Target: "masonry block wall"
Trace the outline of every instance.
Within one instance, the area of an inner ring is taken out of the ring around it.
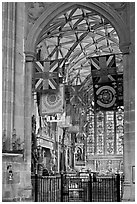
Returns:
[[[17,201],[30,201],[31,199],[31,191],[30,180],[31,178],[29,173],[30,169],[27,163],[24,162],[23,155],[21,154],[5,154],[7,153],[3,154],[2,173],[2,200],[6,202]],[[10,164],[11,165],[11,169],[13,173],[11,179],[9,172],[7,168]]]
[[[25,60],[24,53],[25,35],[26,31],[25,28],[26,20],[25,5],[24,3],[8,2],[3,2],[2,5],[2,15],[3,20],[2,31],[2,47],[3,51],[2,55],[3,59],[2,61],[3,65],[3,69],[2,98],[2,127],[3,137],[5,141],[5,145],[4,149],[6,150],[2,155],[2,195],[3,201],[20,201],[26,199],[31,199],[31,156],[30,152],[28,158],[23,155],[25,154],[14,154],[12,146],[12,135],[14,130],[16,131],[17,137],[20,141],[22,149],[25,145],[24,115],[24,97],[25,89],[24,85],[25,77]],[[12,166],[13,176],[13,180],[10,180],[7,168],[10,164]],[[9,153],[4,153],[7,152],[12,151]],[[29,147],[30,151],[32,149]],[[31,138],[31,136],[28,137]]]

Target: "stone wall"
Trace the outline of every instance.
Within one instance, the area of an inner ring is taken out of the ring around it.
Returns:
[[[3,2],[2,5],[2,54],[3,59],[2,60],[3,79],[2,86],[2,122],[4,145],[4,150],[2,154],[2,189],[2,197],[3,201],[24,200],[24,198],[29,199],[31,198],[31,154],[29,151],[29,156],[30,157],[26,158],[24,152],[18,154],[13,151],[13,132],[16,132],[17,139],[19,139],[21,144],[21,149],[23,149],[25,145],[25,139],[24,120],[25,122],[24,113],[24,98],[25,88],[24,84],[25,78],[25,62],[24,47],[26,31],[26,22],[25,3],[7,2]],[[13,179],[11,180],[7,177],[9,176],[7,168],[8,164],[12,166],[13,175]],[[27,148],[31,151],[31,145]],[[29,137],[31,140],[31,135]]]
[[[133,181],[133,169],[135,165],[135,9],[134,11],[135,7],[134,1],[128,5],[127,19],[127,23],[130,31],[130,41],[131,39],[130,51],[129,55],[126,55],[124,59],[125,63],[124,68],[124,107],[125,113],[124,118],[125,118],[124,139],[124,172],[125,176],[124,189],[124,194],[123,201],[134,201],[135,199],[135,185]]]
[[[24,154],[7,153],[3,153],[2,158],[2,201],[6,202],[13,201],[27,201],[27,200],[31,201],[31,185],[30,187],[31,174],[29,173],[31,170],[30,164],[24,162],[23,155]],[[8,167],[8,166],[11,165],[11,170],[13,174],[12,174],[10,179],[10,175]]]

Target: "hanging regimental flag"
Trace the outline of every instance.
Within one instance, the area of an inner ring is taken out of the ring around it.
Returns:
[[[94,107],[96,111],[99,111],[103,109],[106,110],[114,110],[116,109],[118,104],[117,103],[117,95],[116,82],[111,82],[113,83],[96,84],[94,86],[94,91],[95,97],[94,99],[95,103]]]
[[[59,88],[56,92],[50,93],[50,92],[46,94],[41,94],[40,101],[40,114],[43,115],[51,115],[57,113],[61,113],[63,112],[64,104],[64,87],[61,83],[59,87]]]
[[[93,79],[93,83],[102,83],[116,81],[117,70],[116,66],[115,55],[107,55],[103,56],[95,57],[91,58],[91,70]]]
[[[83,96],[83,87],[81,85],[77,85],[75,86],[70,86],[70,103],[73,105],[80,105],[84,106],[85,104],[85,102]]]
[[[120,81],[118,84],[118,76],[116,64],[115,55],[113,54],[114,55],[110,55],[95,57],[91,58],[91,70],[93,79],[94,95],[95,105],[94,107],[96,111],[102,110],[115,110],[119,104],[119,101],[120,97],[118,97],[118,85],[120,90],[121,86]],[[123,94],[122,92],[121,90],[121,94]]]
[[[38,61],[34,62],[34,69],[33,80],[35,91],[40,92],[42,92],[42,90],[47,90],[51,89],[54,90],[58,89],[59,85],[62,81],[62,76],[60,75],[58,67],[58,63],[54,61],[46,61],[48,62],[41,61]]]

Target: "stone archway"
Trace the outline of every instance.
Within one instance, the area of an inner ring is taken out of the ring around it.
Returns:
[[[86,8],[94,10],[110,21],[112,25],[115,29],[116,30],[120,40],[120,48],[123,53],[128,52],[128,48],[130,44],[128,32],[127,34],[127,27],[122,19],[119,14],[105,3],[100,2],[102,3],[90,2],[92,3],[84,2],[75,3],[71,2],[64,3],[60,2],[58,2],[53,5],[49,7],[44,12],[38,19],[35,23],[33,27],[30,31],[27,38],[25,50],[26,53],[31,52],[35,52],[35,46],[39,38],[40,33],[41,33],[44,28],[48,27],[49,23],[55,18],[60,15],[66,10],[68,10],[73,7],[76,6],[80,7],[82,6]]]
[[[130,40],[129,39],[129,34],[127,31],[128,29],[124,22],[118,13],[105,3],[85,2],[86,3],[82,2],[77,3],[69,2],[65,3],[61,2],[56,2],[55,4],[51,6],[47,9],[45,11],[38,19],[33,26],[28,35],[25,48],[26,58],[25,81],[25,91],[26,89],[25,98],[25,127],[24,127],[26,142],[25,141],[26,151],[26,156],[25,158],[30,160],[30,146],[31,140],[30,142],[31,128],[31,112],[30,114],[31,106],[31,91],[32,69],[32,64],[35,57],[35,47],[39,39],[39,37],[43,29],[49,26],[49,23],[55,18],[63,12],[68,10],[74,6],[82,6],[86,8],[94,10],[99,13],[105,18],[109,20],[117,32],[118,35],[120,40],[120,48],[123,53],[128,53],[129,51]],[[132,197],[130,194],[132,187],[132,176],[130,171],[128,170],[133,166],[134,160],[130,165],[126,165],[125,173],[127,178],[126,179],[126,188],[126,192],[129,192],[127,197]],[[127,123],[129,124],[131,119],[130,115],[133,108],[133,112],[134,110],[133,104],[131,104],[130,98],[132,98],[132,103],[134,103],[133,96],[128,96],[128,98],[124,97],[126,107],[125,112],[126,110],[125,118],[127,119]],[[132,60],[133,59],[128,56],[128,57],[125,56],[125,70],[124,77],[125,75],[124,86],[126,91],[130,92],[130,88],[134,85],[129,86],[126,80],[127,77],[129,81],[128,69],[129,65]],[[125,139],[125,152],[127,151],[128,153],[128,141],[129,140]],[[130,130],[126,130],[130,127],[125,128],[126,132],[126,139],[130,135]],[[130,156],[126,152],[125,164],[129,159],[130,161]],[[127,94],[127,92],[125,92],[125,97]],[[133,121],[134,123],[134,118]],[[132,151],[131,154],[133,153]]]
[[[117,32],[119,36],[121,48],[122,53],[126,53],[128,52],[129,44],[129,37],[127,34],[127,28],[122,19],[115,10],[114,10],[105,3],[100,3],[92,2],[94,3],[82,2],[76,3],[70,2],[66,3],[58,2],[51,5],[44,12],[37,20],[34,24],[28,35],[25,45],[26,64],[25,75],[25,90],[27,90],[25,93],[25,121],[24,134],[26,137],[26,141],[27,141],[26,145],[30,144],[29,136],[31,133],[31,124],[30,120],[31,112],[30,114],[31,106],[31,93],[32,71],[33,61],[35,58],[35,47],[37,44],[40,35],[43,30],[44,29],[48,28],[49,24],[56,16],[61,15],[66,9],[66,11],[75,6],[81,7],[82,6],[86,8],[94,10],[99,13],[105,18],[109,20]],[[26,146],[26,157],[29,157],[30,154],[29,147]]]

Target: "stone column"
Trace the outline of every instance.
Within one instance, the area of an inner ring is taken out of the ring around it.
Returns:
[[[31,120],[32,112],[31,114],[32,108],[32,77],[33,65],[33,61],[35,57],[35,54],[30,52],[28,53],[27,51],[26,55],[26,59],[25,76],[25,85],[24,102],[24,133],[25,141],[24,154],[24,158],[26,162],[31,164],[31,135],[32,127]]]
[[[27,52],[26,54],[25,52],[25,62],[26,60],[25,69],[25,74],[24,79],[25,77],[24,84],[24,158],[21,171],[22,171],[21,180],[22,178],[21,185],[21,190],[24,194],[25,195],[25,199],[27,199],[31,198],[31,193],[32,189],[31,182],[31,146],[32,128],[32,118],[31,120],[32,112],[32,102],[31,104],[32,96],[32,73],[33,67],[34,53]]]
[[[133,63],[132,58],[131,56],[126,56],[127,67],[125,72],[124,75],[124,120],[125,118],[124,127],[124,173],[125,177],[124,186],[124,200],[128,200],[133,201],[135,197],[135,190],[134,192],[135,185],[133,184],[132,177],[132,169],[134,165],[135,167],[135,94],[135,89],[134,84],[135,80],[134,69],[133,71],[134,65],[131,63]]]
[[[15,73],[14,71],[15,77],[14,81],[15,85],[15,97],[14,95],[15,100],[14,119],[14,127],[16,130],[17,138],[20,138],[21,146],[21,148],[23,148],[24,142],[24,95],[25,91],[24,87],[25,75],[25,56],[24,52],[25,42],[25,29],[26,25],[25,16],[25,3],[21,2],[23,3],[16,3],[16,42],[15,53],[16,51],[15,60]]]
[[[130,16],[129,18],[130,24],[130,28],[131,44],[129,48],[129,54],[124,56],[124,159],[124,173],[125,177],[124,184],[124,192],[123,201],[135,201],[135,185],[133,181],[133,169],[135,165],[135,53],[134,49],[135,43],[135,15],[133,9],[134,11],[134,5],[132,4],[129,9]],[[127,46],[123,47],[123,51],[127,49]]]
[[[2,2],[3,15],[3,19],[2,32],[3,30],[2,37],[2,47],[3,51],[2,68],[3,68],[2,73],[3,77],[2,90],[2,127],[5,134],[6,140],[6,149],[8,150],[12,150],[11,141],[12,132],[14,128],[14,104],[15,84],[15,80],[14,82],[15,74],[14,76],[15,70],[15,48],[16,20],[16,3],[14,2],[4,2],[3,4]]]

